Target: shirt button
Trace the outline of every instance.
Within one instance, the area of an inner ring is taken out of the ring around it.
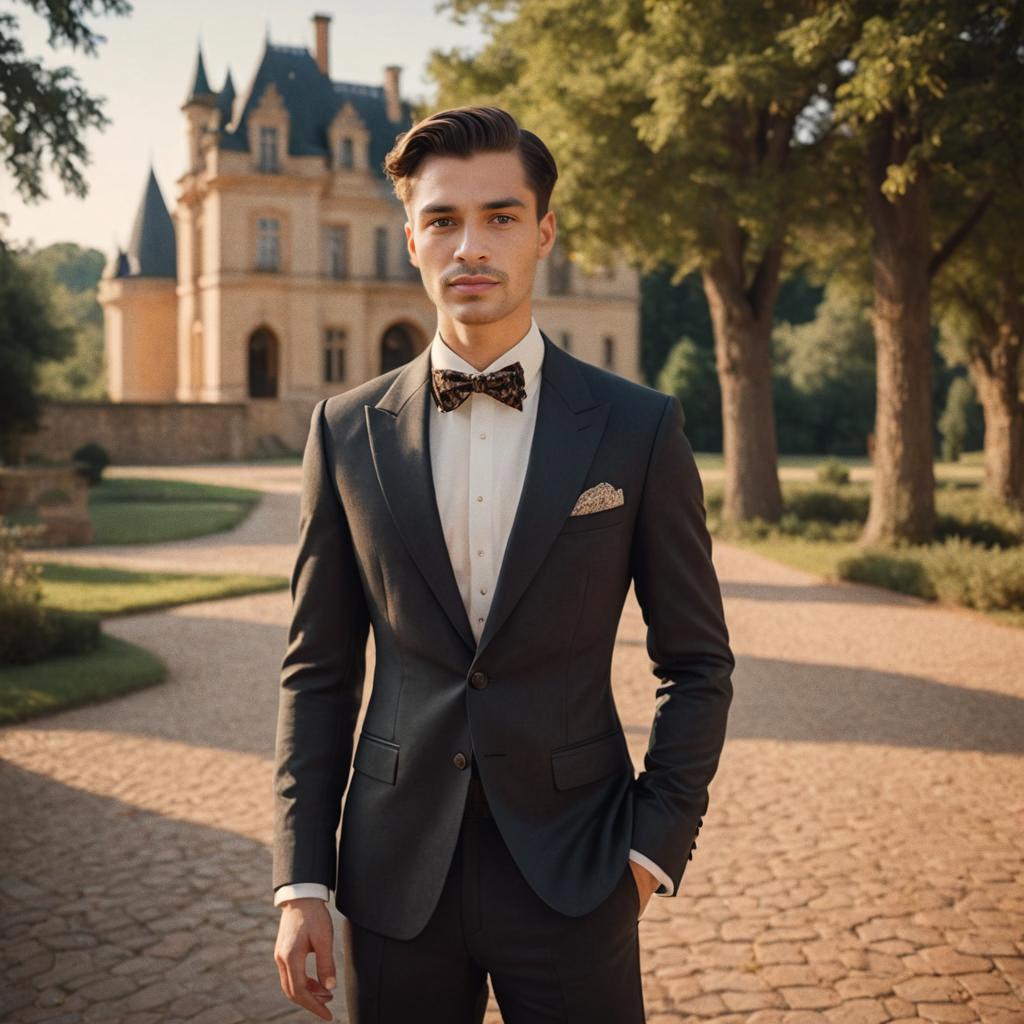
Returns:
[[[477,501],[481,503],[484,499],[482,495],[478,495],[477,497]]]
[[[487,436],[485,432],[481,432],[478,436],[482,439],[486,439],[486,435]]]
[[[481,549],[477,551],[478,556],[483,556],[485,552],[483,551],[485,550]]]
[[[480,593],[482,594],[486,594],[487,590],[485,586],[480,588]]]
[[[484,618],[479,616],[477,622],[482,624],[484,622]]]
[[[453,758],[453,763],[457,768],[461,770],[465,768],[467,764],[467,760],[465,756],[462,752],[457,752]]]

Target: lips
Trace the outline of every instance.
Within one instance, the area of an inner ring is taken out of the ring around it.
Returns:
[[[490,278],[479,276],[463,276],[452,281],[450,286],[459,291],[465,293],[476,293],[485,291],[497,284],[495,280]]]

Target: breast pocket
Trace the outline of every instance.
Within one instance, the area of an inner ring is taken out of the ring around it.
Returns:
[[[585,514],[568,517],[559,532],[563,534],[575,532],[580,532],[618,525],[626,519],[629,511],[627,506],[624,504],[619,506]]]

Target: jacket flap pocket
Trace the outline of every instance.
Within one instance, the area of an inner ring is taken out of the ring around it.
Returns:
[[[632,766],[624,736],[620,728],[594,739],[552,752],[552,768],[555,787],[562,790],[585,784]]]
[[[394,785],[396,781],[399,745],[363,732],[356,747],[353,763],[355,769],[381,781]]]

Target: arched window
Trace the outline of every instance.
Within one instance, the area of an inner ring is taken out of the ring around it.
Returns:
[[[346,136],[341,139],[339,157],[340,166],[346,168],[354,168],[354,147],[353,140],[350,136]]]
[[[381,374],[409,362],[415,354],[415,347],[412,334],[407,326],[400,324],[395,324],[388,328],[383,335],[381,343]]]
[[[278,393],[279,344],[276,335],[269,328],[260,327],[250,335],[248,346],[248,378],[249,396],[255,398],[276,398]]]

